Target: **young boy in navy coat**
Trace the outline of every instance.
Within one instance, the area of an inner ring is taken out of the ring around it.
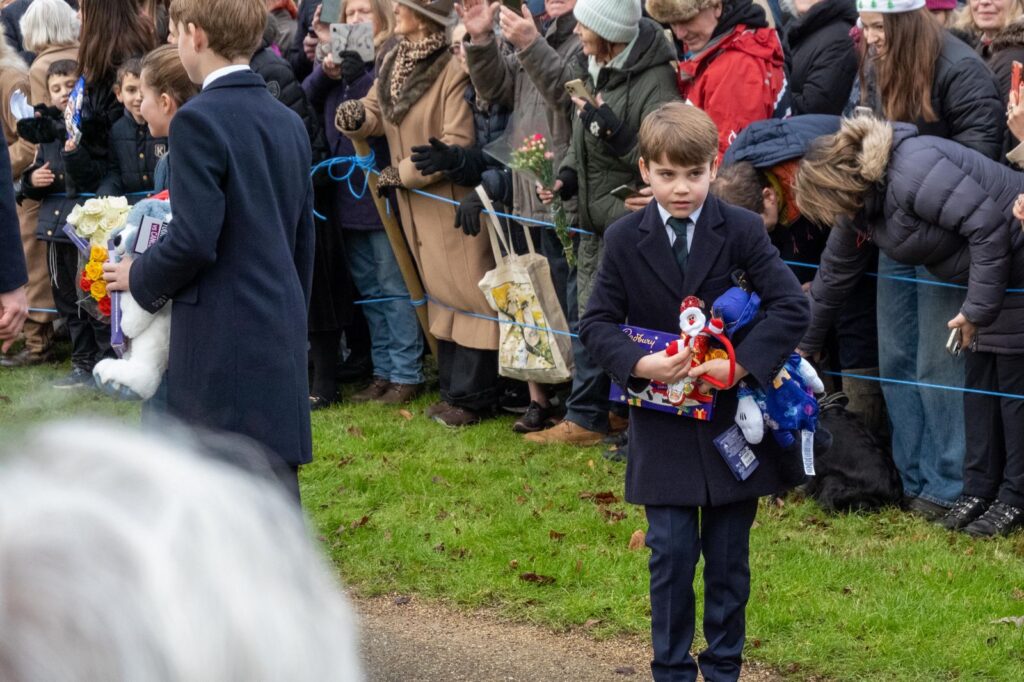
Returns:
[[[649,354],[620,330],[620,323],[669,332],[679,329],[680,304],[686,296],[696,295],[708,305],[733,285],[732,274],[741,269],[763,302],[757,320],[733,338],[737,362],[734,383],[741,379],[767,386],[800,340],[809,320],[809,307],[797,281],[773,248],[759,216],[708,196],[709,183],[714,179],[718,134],[713,122],[703,111],[684,103],[668,103],[647,117],[639,132],[640,170],[656,199],[643,211],[618,220],[605,234],[606,250],[580,331],[583,343],[617,384],[640,390],[652,379],[671,384],[685,377],[711,376],[723,382],[728,380],[728,360],[715,359],[691,369],[690,352]],[[631,408],[625,495],[628,502],[645,505],[649,526],[651,615],[654,656],[651,668],[656,681],[696,680],[698,666],[689,651],[694,636],[695,604],[692,582],[699,557],[705,556],[704,634],[709,646],[698,655],[700,669],[707,680],[737,680],[745,634],[745,606],[750,593],[749,536],[760,496],[781,492],[803,477],[799,453],[782,451],[770,437],[752,448],[760,464],[744,482],[737,479],[713,441],[733,425],[737,404],[736,390],[719,390],[711,422],[645,409]]]
[[[260,44],[266,17],[264,0],[173,0],[170,10],[181,61],[193,82],[203,84],[203,90],[178,111],[169,129],[172,147],[170,195],[174,214],[165,237],[135,260],[105,266],[110,290],[128,290],[142,307],[151,313],[173,299],[169,364],[166,376],[168,410],[186,423],[245,435],[264,445],[282,461],[280,478],[297,497],[297,467],[312,460],[306,356],[306,323],[313,259],[313,232],[310,141],[300,118],[268,93],[264,80],[248,68],[250,56]]]

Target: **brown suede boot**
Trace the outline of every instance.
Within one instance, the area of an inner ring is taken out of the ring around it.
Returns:
[[[391,382],[381,377],[375,377],[369,386],[351,396],[350,401],[359,403],[380,400],[391,387]]]
[[[545,430],[533,433],[524,434],[524,440],[534,443],[543,444],[550,444],[559,443],[580,446],[590,446],[599,444],[603,438],[605,434],[588,430],[567,420],[563,420],[554,426]]]
[[[407,384],[391,383],[383,395],[377,399],[379,403],[393,405],[402,404],[409,402],[418,396],[423,388],[422,384]]]

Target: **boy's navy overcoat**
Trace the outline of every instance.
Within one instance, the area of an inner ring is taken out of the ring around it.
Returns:
[[[770,242],[761,217],[708,196],[695,227],[684,281],[655,202],[645,210],[620,219],[605,234],[605,255],[579,332],[588,350],[620,386],[630,381],[633,366],[647,352],[632,342],[618,327],[625,322],[648,329],[678,333],[680,303],[686,295],[697,295],[708,305],[733,285],[732,274],[741,269],[762,299],[761,311],[754,322],[734,337],[737,361],[751,373],[747,380],[766,384],[794,350],[809,322],[809,306],[799,284]],[[686,506],[720,505],[783,491],[803,478],[799,451],[782,451],[767,432],[762,444],[753,447],[761,465],[745,482],[737,481],[714,445],[714,439],[734,424],[737,401],[735,390],[718,393],[712,422],[705,422],[648,409],[630,408],[629,455],[626,473],[626,499],[634,504]]]
[[[165,237],[135,261],[130,275],[131,293],[146,310],[153,311],[173,299],[170,353],[167,380],[169,412],[187,423],[246,435],[265,445],[292,466],[312,460],[307,371],[307,317],[314,249],[310,141],[300,118],[268,93],[262,77],[249,71],[229,73],[213,82],[176,114],[170,129],[172,222]]]

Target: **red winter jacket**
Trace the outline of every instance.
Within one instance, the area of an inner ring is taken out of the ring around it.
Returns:
[[[743,24],[738,24],[728,33],[714,40],[701,51],[679,65],[679,88],[683,99],[707,112],[719,129],[719,160],[739,133],[750,123],[772,117],[785,84],[783,49],[775,30],[770,28],[749,29]]]

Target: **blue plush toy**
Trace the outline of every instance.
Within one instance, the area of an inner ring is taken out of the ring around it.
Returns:
[[[735,421],[750,444],[757,444],[763,440],[765,424],[769,427],[777,442],[785,448],[795,443],[795,432],[817,430],[818,404],[814,397],[815,393],[824,393],[824,386],[813,367],[800,355],[793,353],[768,387],[754,388],[742,381],[738,388],[739,402]],[[759,295],[734,286],[717,299],[712,306],[713,314],[724,321],[726,334],[730,337],[753,320],[760,307]]]

